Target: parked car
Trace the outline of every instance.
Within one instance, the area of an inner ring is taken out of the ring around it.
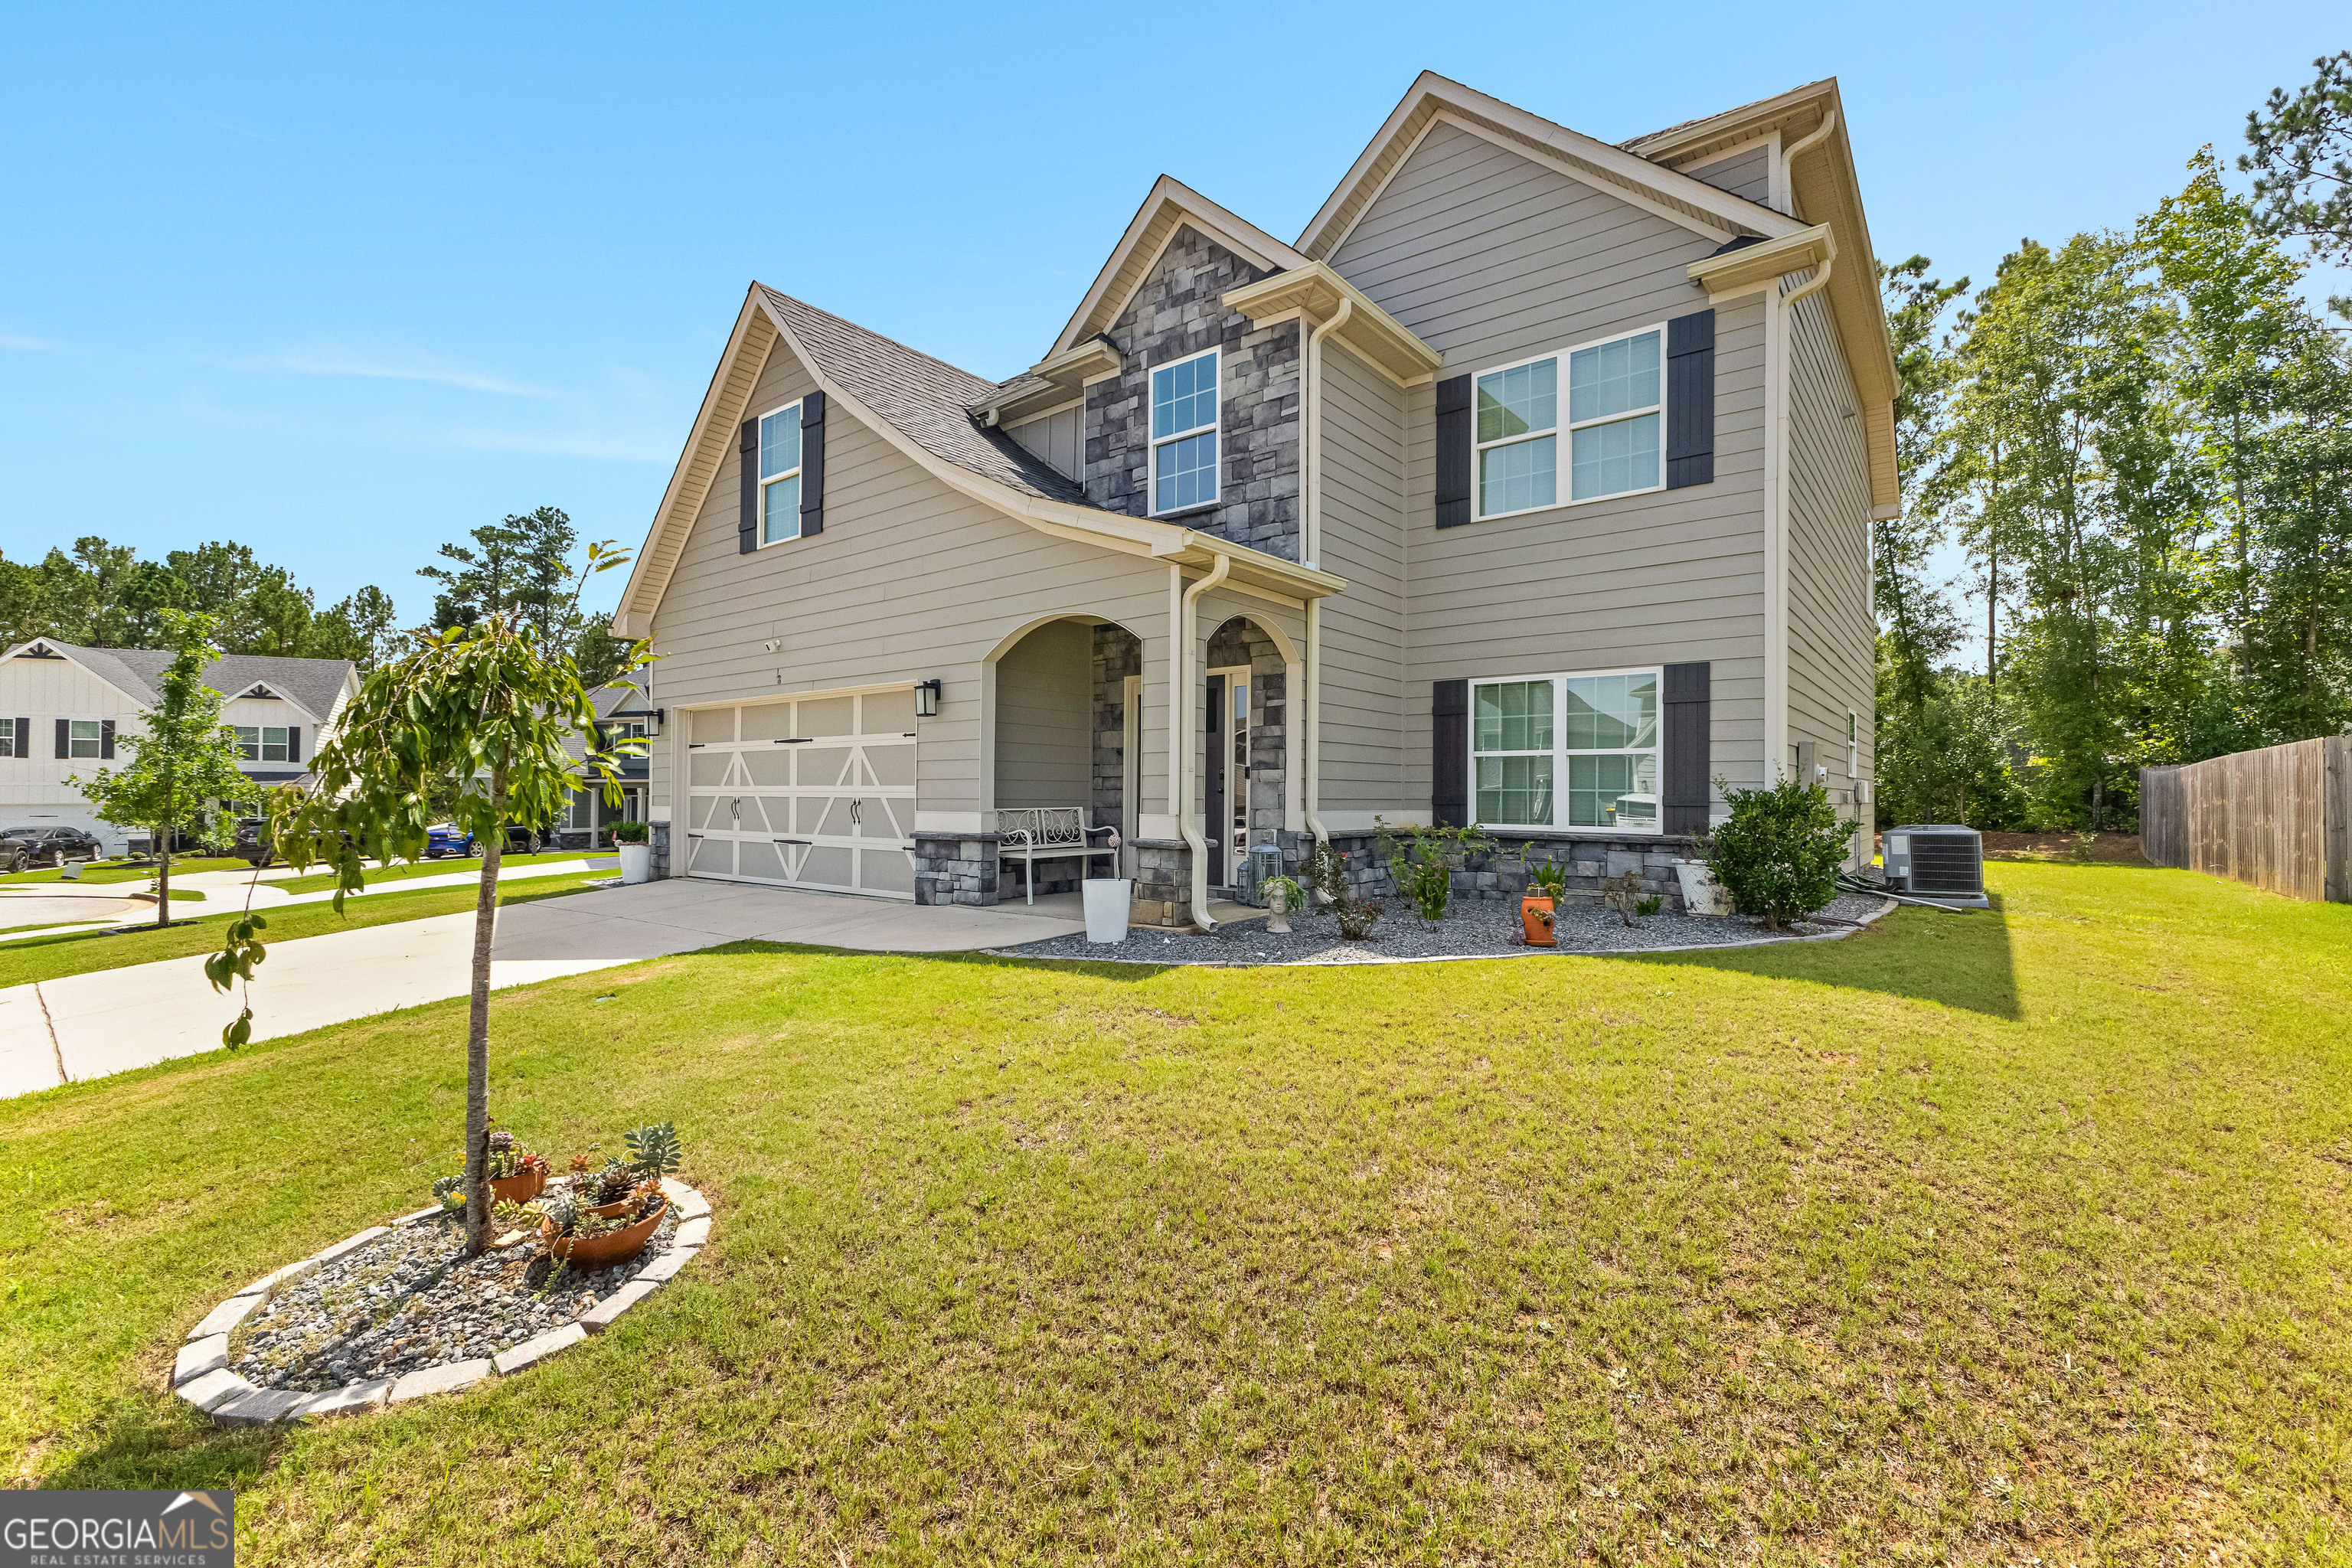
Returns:
[[[262,817],[240,818],[235,838],[228,852],[231,856],[245,859],[257,869],[268,867],[275,859],[274,849],[268,837],[267,819]]]
[[[483,851],[471,834],[463,833],[452,823],[429,826],[425,855],[428,859],[454,856],[478,857]],[[505,853],[535,854],[540,852],[544,843],[543,837],[536,830],[521,825],[509,824],[505,830]]]
[[[0,832],[0,843],[16,847],[25,866],[61,866],[68,860],[93,860],[104,858],[104,847],[93,835],[73,827],[12,827]]]

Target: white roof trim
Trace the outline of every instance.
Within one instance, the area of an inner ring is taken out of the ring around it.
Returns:
[[[1164,210],[1173,207],[1180,216],[1212,239],[1265,270],[1282,270],[1307,264],[1307,257],[1171,177],[1163,174],[1155,183],[1045,358],[1067,352],[1093,331],[1085,325],[1094,315],[1129,258]],[[1139,279],[1116,303],[1106,320],[1114,321],[1126,309],[1142,282]]]

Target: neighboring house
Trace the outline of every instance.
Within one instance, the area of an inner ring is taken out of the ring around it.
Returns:
[[[48,638],[37,638],[0,653],[0,827],[70,826],[94,833],[112,854],[124,852],[131,837],[146,838],[150,825],[108,823],[96,818],[73,780],[118,764],[117,740],[139,732],[138,714],[160,701],[160,679],[175,656],[165,650],[88,648]],[[305,761],[336,725],[359,683],[351,661],[230,655],[206,668],[204,682],[224,695],[223,720],[236,731],[245,772],[259,789],[301,778]]]
[[[760,284],[751,286],[614,618],[618,633],[654,640],[649,817],[666,874],[819,888],[933,902],[994,902],[1003,810],[1074,805],[1124,830],[1142,920],[1181,922],[1240,873],[1243,851],[1337,840],[1370,882],[1374,823],[1472,823],[1557,845],[1583,889],[1628,866],[1671,889],[1665,858],[1722,809],[1719,790],[1802,770],[1859,821],[1874,762],[1871,519],[1895,515],[1895,379],[1862,205],[1833,80],[1613,146],[1424,74],[1293,245],[1163,176],[1042,359],[1004,384],[971,375]]]
[[[625,756],[617,767],[622,800],[617,805],[607,800],[603,788],[572,791],[564,813],[548,832],[553,843],[567,848],[589,848],[608,845],[611,826],[619,821],[646,821],[647,757]],[[602,743],[608,746],[630,740],[645,741],[647,717],[636,688],[624,683],[598,687],[589,694],[598,718]],[[566,742],[566,752],[576,758],[584,755],[584,743],[576,737]]]

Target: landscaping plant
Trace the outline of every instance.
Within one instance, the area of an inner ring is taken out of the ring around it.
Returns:
[[[1476,826],[1394,826],[1375,816],[1377,849],[1388,861],[1397,890],[1411,900],[1425,927],[1434,927],[1449,911],[1453,872],[1461,867],[1471,851],[1492,848],[1492,844]]]
[[[1384,906],[1380,900],[1358,900],[1348,889],[1344,854],[1327,839],[1320,839],[1309,855],[1306,868],[1317,893],[1330,906],[1342,938],[1353,941],[1368,939]]]
[[[1823,790],[1791,777],[1768,788],[1736,789],[1718,779],[1717,785],[1730,807],[1730,818],[1715,828],[1708,867],[1740,913],[1759,919],[1772,931],[1828,904],[1836,895],[1836,879],[1857,825],[1841,820]]]
[[[510,608],[490,612],[473,624],[411,634],[411,651],[369,676],[335,733],[312,758],[315,791],[273,790],[270,829],[274,847],[297,868],[328,861],[337,874],[335,904],[365,886],[362,856],[383,862],[423,859],[430,825],[446,816],[482,846],[477,890],[467,1043],[467,1248],[478,1255],[489,1240],[488,1087],[489,971],[505,826],[511,821],[538,826],[552,821],[574,791],[602,786],[609,804],[621,804],[618,765],[622,754],[643,754],[639,741],[605,747],[595,708],[569,648],[542,636],[537,621]],[[624,563],[627,554],[602,542],[588,548],[586,565],[572,589],[574,602],[590,576]],[[647,644],[630,648],[624,672],[650,660]],[[235,938],[215,963],[234,969],[241,954]],[[577,739],[585,754],[570,755],[565,742]]]

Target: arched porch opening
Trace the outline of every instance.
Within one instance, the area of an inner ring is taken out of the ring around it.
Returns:
[[[1122,848],[1115,864],[1121,874],[1130,874],[1141,799],[1143,641],[1118,622],[1078,613],[1043,618],[1009,636],[989,658],[993,667],[992,736],[989,759],[992,809],[999,814],[1041,807],[1079,808],[1088,828],[1115,830]],[[1077,890],[1087,862],[1075,858],[1036,862],[1034,889],[1022,886],[1030,863],[1006,858],[998,884],[1001,898]]]

